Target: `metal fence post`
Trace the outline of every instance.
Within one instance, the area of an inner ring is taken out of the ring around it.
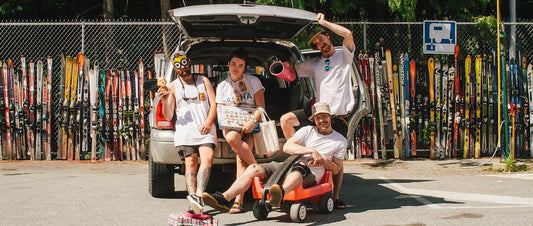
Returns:
[[[363,23],[363,43],[364,41],[363,48],[366,53],[367,47],[367,32],[366,34],[367,30],[367,23],[365,20]]]
[[[82,22],[81,27],[82,25],[81,32],[81,52],[84,53],[85,53],[84,49],[85,45],[85,22]]]

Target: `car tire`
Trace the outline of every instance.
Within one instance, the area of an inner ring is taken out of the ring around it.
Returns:
[[[150,194],[154,197],[160,198],[165,197],[169,195],[174,192],[175,187],[174,186],[174,174],[173,165],[161,164],[155,163],[150,154],[149,161],[149,190]]]

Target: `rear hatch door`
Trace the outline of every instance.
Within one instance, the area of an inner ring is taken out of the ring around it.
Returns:
[[[169,11],[171,18],[175,21],[185,38],[190,39],[200,39],[239,40],[291,40],[298,36],[303,29],[314,21],[316,21],[316,14],[308,11],[298,9],[283,7],[252,4],[213,4],[209,5],[200,5],[177,8]]]

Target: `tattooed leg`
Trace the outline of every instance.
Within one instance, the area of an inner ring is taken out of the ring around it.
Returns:
[[[198,171],[197,183],[196,194],[200,194],[204,192],[207,186],[209,180],[211,168],[209,167],[205,168],[200,168],[199,173]]]
[[[197,186],[197,182],[196,184],[197,178],[197,173],[189,172],[188,171],[185,175],[186,179],[186,184],[188,192],[188,194],[195,194],[195,193]]]
[[[193,154],[186,157],[185,158],[185,179],[186,185],[188,192],[189,195],[196,194],[197,186],[197,168],[198,164],[197,155]]]
[[[214,156],[214,152],[212,148],[210,147],[202,146],[199,148],[200,160],[200,165],[198,173],[197,188],[196,193],[197,195],[201,195],[206,189],[210,176],[211,169]]]

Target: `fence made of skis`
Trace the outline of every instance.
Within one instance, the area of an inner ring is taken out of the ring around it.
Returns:
[[[496,31],[472,22],[457,22],[458,55],[427,55],[422,52],[423,22],[339,22],[352,30],[357,48],[358,69],[371,95],[372,111],[364,117],[356,131],[354,148],[348,156],[355,158],[375,157],[392,158],[424,157],[441,158],[475,158],[494,155],[511,155],[517,157],[532,157],[533,150],[530,101],[533,97],[531,74],[528,70],[533,54],[533,22],[505,23],[505,31],[516,30],[517,46],[509,51],[508,39],[502,39],[503,46],[501,72],[498,80],[497,55],[495,49]],[[0,23],[0,57],[3,61],[0,111],[2,159],[122,159],[126,160],[145,159],[148,151],[146,140],[149,132],[148,123],[144,123],[150,107],[149,94],[140,90],[139,79],[147,79],[154,66],[154,52],[162,50],[172,51],[180,41],[178,28],[171,22],[147,21],[78,21],[58,22],[13,21]],[[96,97],[89,95],[90,80],[76,80],[87,84],[86,91],[70,89],[68,106],[65,105],[67,68],[78,76],[97,76],[96,88],[101,91]],[[92,143],[91,128],[97,128],[96,144],[99,148],[94,156],[86,147],[93,145],[75,145],[87,142]],[[109,93],[110,109],[105,109],[107,84],[116,82],[119,88],[114,98],[112,89]],[[106,151],[106,143],[116,138],[124,138],[124,144]],[[97,112],[91,105],[91,97],[103,102]],[[123,108],[114,112],[112,101],[121,102]],[[341,37],[333,36],[334,45],[342,45]],[[139,59],[143,59],[144,73],[139,72]],[[79,62],[79,52],[90,61]],[[96,111],[97,123],[90,122]],[[70,139],[68,130],[72,130],[72,146]],[[77,66],[85,69],[74,70]],[[388,50],[391,58],[386,58]],[[141,122],[146,126],[141,130]],[[69,65],[67,56],[71,56]]]

